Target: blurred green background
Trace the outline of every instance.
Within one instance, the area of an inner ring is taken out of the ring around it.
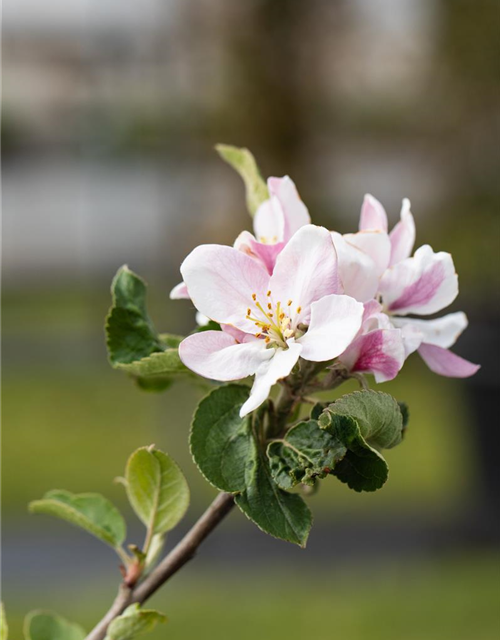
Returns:
[[[131,542],[142,538],[119,485],[113,484],[134,447],[154,443],[175,456],[193,489],[187,520],[168,539],[172,546],[208,503],[214,492],[197,472],[188,454],[187,435],[192,411],[201,392],[179,385],[160,395],[142,392],[107,365],[103,329],[112,275],[125,262],[148,281],[151,313],[159,330],[186,334],[195,324],[190,303],[169,301],[168,292],[179,280],[179,262],[199,242],[229,243],[251,223],[245,211],[242,184],[212,151],[216,141],[248,146],[254,151],[265,176],[291,174],[315,221],[343,232],[355,230],[363,194],[370,191],[385,204],[392,224],[397,220],[402,197],[409,196],[417,223],[417,242],[454,253],[462,294],[451,310],[464,309],[472,324],[454,350],[483,366],[477,377],[464,381],[443,379],[429,372],[416,356],[406,364],[402,375],[383,389],[410,404],[411,420],[406,442],[388,454],[390,480],[380,493],[358,495],[331,478],[310,501],[316,522],[305,552],[264,536],[238,512],[231,515],[193,561],[153,600],[170,622],[153,637],[189,640],[194,637],[299,639],[308,636],[319,639],[490,640],[500,635],[500,575],[496,401],[498,394],[499,189],[497,116],[499,105],[500,9],[497,0],[246,0],[235,4],[225,0],[148,0],[137,4],[91,0],[5,0],[3,10],[3,385],[2,422],[3,595],[14,638],[21,637],[21,618],[32,608],[50,608],[90,629],[108,607],[119,579],[113,554],[85,534],[47,517],[27,515],[26,504],[52,488],[103,492],[129,516]]]

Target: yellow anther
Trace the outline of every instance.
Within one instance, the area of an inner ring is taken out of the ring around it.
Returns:
[[[292,302],[292,300],[288,300],[287,305],[290,306],[291,306]]]
[[[260,338],[262,334],[260,333],[256,333],[255,336],[256,338]]]
[[[270,311],[272,308],[272,304],[270,303],[269,302],[267,306]]]
[[[247,310],[247,315],[250,316],[251,314],[251,310],[249,307]]]
[[[255,302],[257,297],[255,293],[252,294],[252,298]]]
[[[273,313],[269,313],[266,315],[270,318],[274,317],[273,316]]]
[[[285,314],[282,312],[279,317],[281,321],[282,320],[285,318]]]
[[[270,342],[270,338],[268,336],[265,338],[265,342],[268,343]]]
[[[271,294],[271,290],[268,290],[266,295],[269,297]]]
[[[297,308],[297,313],[300,314],[302,309],[302,307],[300,306],[298,307]]]

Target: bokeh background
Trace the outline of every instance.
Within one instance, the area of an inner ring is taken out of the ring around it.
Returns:
[[[52,488],[105,493],[135,522],[120,486],[112,483],[134,448],[154,442],[179,460],[192,488],[192,504],[185,520],[169,539],[172,546],[215,494],[191,463],[187,442],[188,423],[199,392],[179,385],[161,395],[144,393],[107,365],[102,323],[110,303],[109,284],[117,268],[125,262],[148,281],[151,312],[158,329],[185,334],[195,325],[192,305],[167,299],[183,257],[200,242],[231,243],[242,228],[249,227],[240,180],[212,151],[217,141],[250,147],[266,175],[292,175],[316,222],[343,232],[355,230],[363,194],[370,191],[385,204],[392,224],[397,221],[402,197],[410,196],[417,223],[417,243],[452,252],[460,276],[461,296],[450,310],[465,309],[471,325],[454,350],[483,366],[472,380],[447,380],[434,375],[414,356],[398,379],[384,388],[411,405],[410,429],[403,445],[387,454],[392,474],[384,490],[360,496],[332,479],[310,501],[316,520],[306,551],[268,538],[236,511],[205,544],[200,553],[153,601],[171,620],[154,638],[286,639],[491,640],[500,634],[499,492],[498,459],[498,298],[500,274],[499,112],[500,6],[496,0],[144,0],[136,3],[113,0],[3,0],[3,595],[14,638],[19,638],[22,616],[32,608],[50,608],[90,629],[112,601],[118,580],[114,554],[91,537],[48,517],[27,515],[26,504]],[[141,541],[141,527],[130,525],[130,540]]]

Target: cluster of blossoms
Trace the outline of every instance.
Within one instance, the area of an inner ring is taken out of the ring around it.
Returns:
[[[206,330],[187,337],[180,345],[179,354],[184,364],[199,375],[218,381],[230,381],[255,376],[250,396],[240,412],[243,417],[264,403],[274,383],[288,376],[300,358],[314,362],[338,362],[350,373],[372,373],[377,382],[391,380],[397,375],[409,355],[416,350],[433,372],[450,377],[469,377],[480,368],[449,351],[467,324],[466,315],[459,312],[428,320],[413,317],[432,315],[450,305],[458,294],[458,280],[451,255],[424,245],[412,253],[415,237],[415,226],[409,200],[403,200],[400,220],[389,234],[385,208],[373,197],[367,194],[363,202],[358,232],[343,235],[312,224],[309,213],[290,177],[268,179],[269,198],[260,205],[254,217],[254,235],[244,230],[232,246],[202,245],[192,251],[181,266],[183,282],[172,291],[171,298],[190,298],[199,312],[220,325],[221,331]]]

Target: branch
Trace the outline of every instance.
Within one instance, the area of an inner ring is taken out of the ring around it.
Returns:
[[[124,584],[121,585],[115,601],[107,613],[87,637],[86,640],[104,640],[107,628],[111,621],[122,613],[130,604],[137,603],[142,604],[194,556],[201,543],[226,516],[234,506],[234,498],[232,494],[221,492],[204,513],[177,545],[147,577],[133,589]]]

